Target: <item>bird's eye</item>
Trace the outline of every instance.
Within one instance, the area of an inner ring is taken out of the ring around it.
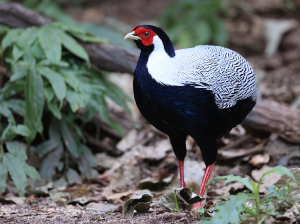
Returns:
[[[146,36],[150,35],[148,34],[150,33],[146,31],[144,34]]]

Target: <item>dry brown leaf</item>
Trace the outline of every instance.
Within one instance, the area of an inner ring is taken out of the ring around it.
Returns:
[[[137,140],[137,133],[136,129],[132,129],[120,142],[116,145],[117,149],[123,152],[129,151],[128,150],[132,147],[133,147]]]
[[[115,205],[114,205],[106,203],[101,202],[99,203],[90,203],[86,206],[86,210],[98,211],[107,212],[112,212],[119,206]]]
[[[278,181],[281,175],[277,173],[271,173],[271,174],[264,176],[262,183],[261,183],[259,191],[262,193],[266,192],[266,187],[268,187],[272,185]],[[265,172],[266,172],[273,168],[266,165],[265,165],[259,170],[253,170],[251,173],[251,174],[255,181],[259,181],[259,180]]]
[[[266,164],[268,163],[270,159],[270,155],[269,154],[265,154],[263,155],[260,154],[253,156],[251,160],[248,162],[254,166],[257,166],[262,164]]]
[[[139,145],[138,148],[139,153],[140,157],[147,160],[156,161],[160,160],[166,157],[168,151],[172,151],[172,147],[169,140],[168,139],[164,139],[155,143],[154,145],[149,146],[145,146]]]
[[[187,158],[184,162],[184,173],[185,181],[186,183],[191,182],[201,183],[204,173],[203,167],[201,163],[195,160],[191,160]],[[178,177],[179,179],[179,175],[178,173]]]
[[[212,195],[225,196],[229,196],[231,192],[233,193],[240,189],[243,189],[244,187],[244,185],[242,183],[236,182],[235,183],[231,183],[225,186],[224,186],[221,188],[216,189],[212,191],[209,191],[210,196],[211,195],[214,194]]]

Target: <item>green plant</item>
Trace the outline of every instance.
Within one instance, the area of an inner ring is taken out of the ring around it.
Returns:
[[[25,194],[26,180],[27,180],[26,175],[34,179],[41,179],[39,174],[34,167],[30,166],[26,163],[27,157],[26,153],[24,149],[20,143],[14,142],[6,142],[5,145],[8,151],[5,153],[2,144],[0,147],[0,191],[5,191],[7,178],[9,173],[11,177],[14,182],[20,196],[22,196]]]
[[[126,101],[130,99],[115,86],[106,80],[103,72],[91,67],[87,53],[74,37],[82,41],[95,42],[102,42],[103,39],[93,36],[78,28],[57,22],[41,27],[33,27],[25,29],[10,29],[4,26],[0,26],[0,65],[6,68],[8,72],[0,72],[1,80],[7,80],[0,92],[0,114],[1,118],[0,141],[2,145],[6,143],[7,153],[2,150],[2,162],[6,161],[7,155],[12,154],[8,141],[21,136],[25,137],[29,156],[29,147],[39,134],[43,141],[35,149],[43,159],[39,173],[42,179],[51,180],[57,170],[63,174],[58,183],[68,182],[73,183],[79,180],[80,176],[85,177],[97,176],[97,172],[92,168],[97,165],[91,152],[84,144],[85,140],[81,131],[81,125],[89,121],[96,112],[119,133],[123,134],[122,128],[108,116],[107,105],[104,97],[110,98],[129,112]],[[78,108],[86,108],[85,121],[81,123],[76,121]],[[12,177],[17,187],[20,187],[19,192],[22,196],[26,184],[19,184],[14,177],[14,173],[6,166]],[[71,160],[77,164],[80,175],[69,166]],[[0,174],[0,181],[5,182],[7,176],[4,171],[3,175]],[[39,176],[24,172],[29,176],[37,178]],[[22,173],[22,182],[25,177]],[[45,131],[44,126],[49,126]],[[5,185],[1,190],[5,189]]]
[[[33,10],[37,11],[47,17],[66,24],[74,26],[79,27],[87,32],[100,37],[105,38],[105,41],[120,46],[129,48],[133,48],[136,46],[132,42],[124,41],[123,38],[126,33],[119,33],[114,27],[102,25],[98,25],[90,23],[80,23],[70,16],[63,11],[60,4],[63,3],[72,3],[65,0],[42,0],[44,1],[36,0],[26,0],[23,4],[24,6]],[[72,2],[73,5],[80,2],[87,1],[85,0],[77,0]]]
[[[225,180],[224,184],[229,182],[236,181],[244,184],[249,191],[246,193],[239,193],[236,195],[231,195],[226,198],[229,199],[213,208],[217,210],[212,219],[204,218],[201,222],[201,224],[210,223],[218,224],[219,223],[225,224],[228,223],[242,223],[245,218],[249,218],[253,217],[256,219],[256,223],[262,223],[270,215],[274,215],[279,214],[278,211],[279,203],[286,199],[290,198],[291,194],[290,190],[290,186],[295,185],[296,180],[293,174],[286,168],[281,166],[277,166],[263,174],[258,183],[254,182],[254,181],[247,177],[243,178],[238,176],[230,175],[228,176],[216,177],[209,181],[208,185],[209,184],[214,181]],[[288,183],[284,186],[279,189],[274,186],[269,187],[267,194],[262,199],[259,193],[259,189],[264,177],[271,173],[275,173],[284,174],[291,178],[295,183]]]
[[[221,0],[179,0],[170,6],[169,6],[165,12],[160,16],[159,23],[167,32],[172,41],[181,48],[190,47],[201,44],[208,44],[212,43],[218,45],[225,46],[227,42],[227,33],[224,24],[220,15],[220,12],[224,12],[225,10]]]
[[[174,194],[174,198],[176,207],[176,212],[179,213],[180,212],[178,202],[175,191],[172,193]]]

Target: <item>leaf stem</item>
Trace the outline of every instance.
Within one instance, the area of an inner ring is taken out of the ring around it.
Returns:
[[[299,212],[300,212],[300,211],[299,207],[297,203],[294,199],[292,195],[290,186],[291,185],[287,184],[288,190],[289,195],[295,206]]]
[[[176,206],[176,210],[178,214],[180,212],[178,202],[175,191],[172,193],[174,194],[174,198]]]
[[[4,145],[0,144],[0,160],[2,164],[2,161],[4,154],[3,146]]]

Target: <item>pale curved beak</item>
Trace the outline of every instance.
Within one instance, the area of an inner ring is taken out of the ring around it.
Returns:
[[[126,34],[127,35],[123,38],[125,39],[140,40],[141,40],[141,38],[137,36],[133,35],[135,34],[134,31],[133,32]]]

